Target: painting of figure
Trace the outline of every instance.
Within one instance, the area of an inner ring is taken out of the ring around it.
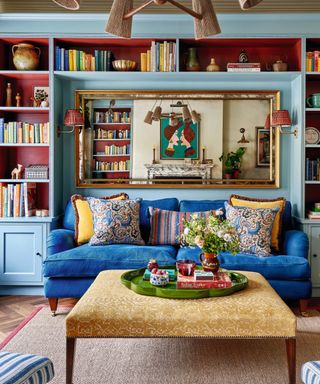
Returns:
[[[188,158],[191,159],[199,159],[199,123],[194,124],[192,121],[183,121],[182,117],[179,117],[178,124],[174,126],[170,125],[170,121],[169,117],[162,117],[160,124],[160,159],[165,160],[173,159],[174,160],[180,160]]]

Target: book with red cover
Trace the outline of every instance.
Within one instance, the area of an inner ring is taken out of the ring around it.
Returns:
[[[183,276],[180,274],[178,274],[177,283],[177,289],[200,289],[223,288],[228,288],[232,286],[232,282],[229,276],[226,272],[218,272],[214,274],[214,280],[195,280],[194,276]]]

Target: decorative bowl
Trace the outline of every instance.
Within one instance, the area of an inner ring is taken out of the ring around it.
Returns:
[[[159,286],[164,286],[168,284],[169,282],[169,275],[166,271],[164,274],[159,274],[151,273],[150,278],[150,282],[152,285]]]
[[[113,68],[118,71],[133,71],[136,69],[137,65],[138,64],[134,61],[130,60],[116,60],[112,62]]]
[[[179,273],[184,276],[192,276],[194,273],[195,268],[197,263],[192,260],[181,260],[176,262],[176,267]]]

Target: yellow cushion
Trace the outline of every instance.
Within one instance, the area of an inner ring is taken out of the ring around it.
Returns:
[[[286,200],[282,197],[274,199],[257,199],[235,195],[231,195],[229,201],[231,205],[235,206],[239,206],[251,208],[255,209],[262,208],[279,208],[279,210],[276,214],[272,229],[271,246],[275,251],[279,251],[280,238],[281,232],[282,219],[282,215],[286,202]]]
[[[75,240],[78,245],[84,244],[90,240],[94,233],[93,220],[93,216],[90,208],[86,198],[80,195],[72,195],[71,200],[74,210],[76,220],[75,221]],[[102,197],[102,199],[107,200],[124,200],[128,199],[128,195],[125,193],[119,193],[121,194],[114,195],[107,197]]]

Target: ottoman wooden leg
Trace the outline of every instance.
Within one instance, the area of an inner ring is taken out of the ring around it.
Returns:
[[[48,300],[50,308],[52,315],[53,316],[57,315],[56,314],[56,312],[58,304],[58,298],[48,298]]]
[[[299,306],[300,312],[303,317],[308,317],[308,311],[307,313],[309,300],[307,299],[300,299],[299,302]]]
[[[296,339],[294,338],[290,338],[286,339],[286,348],[287,354],[288,368],[289,380],[289,384],[296,384]]]
[[[76,338],[68,338],[67,336],[66,341],[66,384],[72,384],[73,372],[74,358],[76,342]]]

